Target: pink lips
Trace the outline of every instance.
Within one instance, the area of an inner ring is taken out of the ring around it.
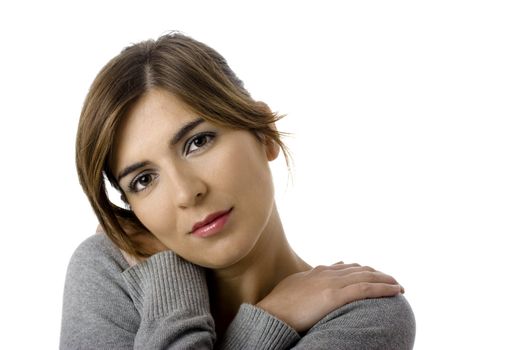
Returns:
[[[203,221],[196,223],[193,227],[191,234],[200,237],[207,237],[213,235],[217,233],[224,227],[228,220],[233,209],[232,207],[230,210],[224,211],[214,213],[207,216]]]

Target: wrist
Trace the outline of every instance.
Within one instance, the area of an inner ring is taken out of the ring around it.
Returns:
[[[271,301],[265,300],[267,299],[263,299],[254,305],[260,309],[286,324],[297,332],[303,331],[293,322],[292,322],[290,318],[286,316],[286,314],[283,309],[283,308],[272,304]]]

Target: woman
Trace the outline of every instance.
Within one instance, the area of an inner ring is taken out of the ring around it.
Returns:
[[[189,348],[259,349],[412,348],[414,339],[414,319],[410,307],[402,295],[403,289],[393,278],[369,267],[341,263],[313,268],[295,254],[286,239],[276,206],[269,163],[283,150],[288,162],[288,154],[274,123],[281,118],[261,102],[254,101],[217,51],[184,35],[173,33],[125,49],[105,66],[94,81],[82,110],[77,137],[76,159],[80,182],[101,224],[101,231],[82,243],[71,259],[66,279],[61,337],[61,348],[131,348],[144,349]],[[120,192],[127,207],[121,208],[111,203],[106,196],[104,177]]]

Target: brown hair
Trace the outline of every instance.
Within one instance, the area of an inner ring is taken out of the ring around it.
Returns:
[[[103,229],[114,243],[121,249],[134,256],[146,257],[153,253],[134,244],[126,232],[137,230],[147,230],[140,222],[133,212],[111,203],[108,197],[104,177],[108,179],[112,186],[122,192],[114,176],[110,171],[109,162],[117,128],[128,110],[134,102],[148,90],[155,87],[165,89],[176,95],[193,110],[205,119],[221,126],[247,130],[253,133],[259,141],[272,140],[278,144],[283,151],[289,169],[289,152],[286,146],[281,140],[281,133],[273,128],[272,124],[284,116],[272,112],[262,103],[254,100],[220,54],[206,45],[180,33],[172,32],[157,39],[144,41],[126,48],[103,67],[92,84],[81,111],[76,140],[76,164],[80,182]]]

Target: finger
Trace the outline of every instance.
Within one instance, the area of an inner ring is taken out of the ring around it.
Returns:
[[[397,284],[371,283],[359,283],[350,285],[341,290],[342,292],[342,297],[346,303],[352,302],[358,300],[373,298],[388,297],[398,295],[401,291],[402,287]]]
[[[346,285],[361,283],[381,283],[396,284],[400,284],[393,277],[377,271],[373,272],[369,271],[362,271],[358,272],[351,273],[341,277],[342,282],[346,283]]]
[[[336,270],[338,275],[342,276],[344,275],[348,275],[353,273],[368,272],[380,272],[368,266],[350,266],[348,265],[348,266],[343,268],[343,267],[333,270]]]
[[[360,267],[360,265],[355,263],[348,264],[342,263],[337,263],[335,264],[330,266],[326,266],[325,269],[328,270],[340,270],[350,268]]]

